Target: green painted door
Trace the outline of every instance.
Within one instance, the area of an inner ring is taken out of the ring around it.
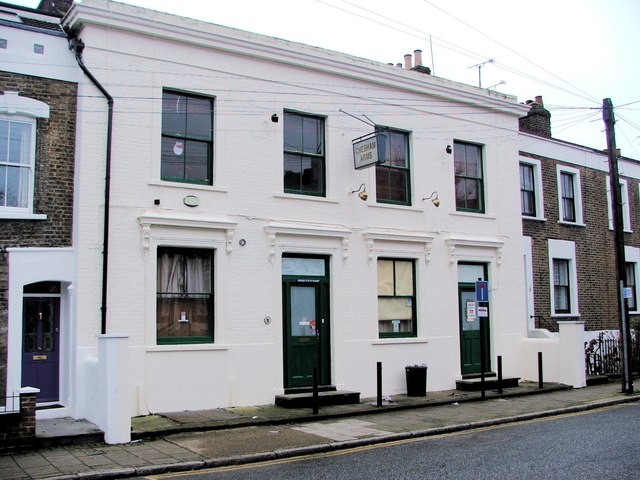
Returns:
[[[319,385],[327,385],[331,384],[330,353],[329,284],[326,267],[316,272],[309,270],[302,271],[297,275],[283,275],[284,347],[284,380],[285,388],[306,387],[313,385],[313,369],[318,367],[318,379]],[[322,276],[314,274],[324,272]],[[326,264],[325,259],[319,259]]]
[[[459,284],[459,311],[460,327],[461,349],[461,370],[463,375],[481,373],[481,346],[480,323],[482,320],[485,336],[485,371],[490,371],[491,367],[489,361],[490,357],[489,344],[489,317],[479,317],[475,300],[475,284]]]

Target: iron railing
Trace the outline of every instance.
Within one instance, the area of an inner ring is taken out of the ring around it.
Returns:
[[[558,327],[556,323],[548,319],[541,315],[530,315],[530,318],[533,318],[535,321],[535,329],[546,329],[552,332],[559,332]]]
[[[13,395],[5,397],[4,405],[0,405],[0,415],[16,413],[20,411],[20,395]]]
[[[600,332],[597,339],[593,339],[589,342],[585,342],[585,365],[587,375],[593,375],[621,374],[622,370],[621,347],[619,335],[616,333],[605,334]],[[631,362],[632,370],[637,372],[640,371],[640,333],[633,331],[631,337]]]

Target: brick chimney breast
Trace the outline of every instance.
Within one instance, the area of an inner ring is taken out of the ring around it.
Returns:
[[[527,116],[523,117],[519,119],[519,127],[520,131],[548,138],[552,138],[551,129],[551,113],[546,109],[544,107],[542,96],[536,96],[534,101],[528,100],[524,103],[531,107]]]

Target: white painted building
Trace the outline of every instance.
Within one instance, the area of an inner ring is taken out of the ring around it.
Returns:
[[[82,62],[113,99],[105,328],[101,316],[108,111],[106,98],[85,74],[79,85],[75,235],[78,268],[72,361],[74,381],[67,397],[75,415],[106,424],[99,403],[112,394],[125,417],[157,412],[272,403],[285,389],[310,384],[312,366],[319,366],[320,383],[376,396],[376,362],[383,362],[384,395],[405,393],[405,365],[428,364],[428,390],[452,389],[463,374],[478,371],[478,313],[471,308],[475,280],[488,280],[489,367],[495,369],[496,355],[503,356],[505,375],[519,375],[527,360],[519,352],[527,331],[518,176],[518,118],[529,110],[511,97],[404,69],[317,48],[103,0],[84,0],[69,11],[63,25],[85,44]],[[386,141],[386,164],[355,170],[352,140],[375,131],[365,120],[375,121]],[[110,347],[117,349],[124,378],[100,370]]]

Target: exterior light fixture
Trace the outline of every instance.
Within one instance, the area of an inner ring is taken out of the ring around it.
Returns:
[[[453,153],[452,152],[452,149],[451,145],[447,145],[446,149],[446,153],[449,154]]]
[[[271,121],[274,123],[278,123],[279,119],[278,115],[275,112],[271,117]]]
[[[428,197],[426,197],[422,199],[423,201],[426,200],[431,200],[433,204],[435,207],[439,207],[440,203],[441,203],[438,197],[438,195],[437,191],[435,191]]]
[[[363,182],[358,189],[350,191],[349,194],[358,193],[359,198],[365,202],[368,198],[368,194],[366,191],[366,186]]]

